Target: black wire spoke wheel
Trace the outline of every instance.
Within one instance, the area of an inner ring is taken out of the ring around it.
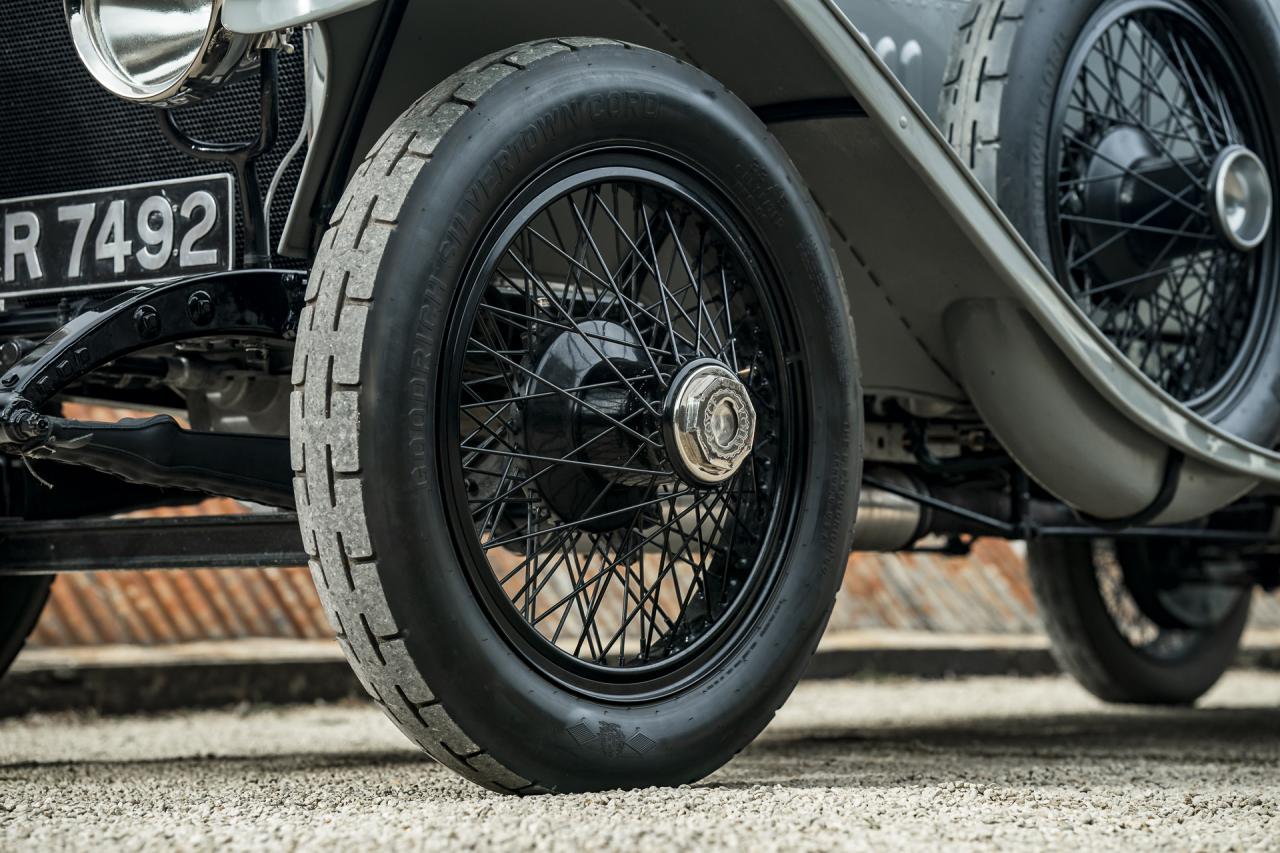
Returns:
[[[826,625],[847,561],[861,475],[862,400],[849,304],[825,224],[787,153],[747,105],[695,67],[634,44],[577,37],[537,40],[492,54],[443,81],[399,117],[354,175],[316,260],[294,361],[291,442],[303,539],[313,545],[312,571],[354,670],[400,728],[444,765],[495,790],[526,793],[688,784],[722,765],[759,733],[794,689]]]
[[[456,329],[453,376],[445,452],[453,473],[457,534],[464,542],[474,581],[507,635],[532,662],[554,677],[582,688],[609,691],[662,680],[715,649],[717,638],[767,590],[783,537],[781,520],[790,506],[787,451],[779,437],[789,434],[792,408],[772,280],[742,230],[708,187],[656,155],[616,153],[580,158],[536,181],[510,208],[466,286]]]
[[[1148,704],[1186,704],[1196,700],[1215,684],[1234,659],[1249,612],[1251,589],[1238,583],[1240,565],[1199,552],[1191,542],[1132,539],[1041,539],[1028,543],[1028,571],[1039,612],[1059,665],[1099,698],[1112,702]]]
[[[1095,325],[1146,375],[1178,400],[1205,411],[1246,381],[1274,307],[1275,240],[1268,240],[1275,147],[1254,84],[1229,39],[1192,5],[1182,0],[1138,0],[1113,5],[1087,27],[1066,66],[1051,128],[1048,224],[1056,276]],[[1253,196],[1241,205],[1240,192]]]

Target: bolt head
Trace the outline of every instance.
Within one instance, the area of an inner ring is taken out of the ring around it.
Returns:
[[[193,293],[188,299],[187,308],[189,316],[193,323],[198,326],[205,326],[212,322],[214,315],[214,306],[212,298],[206,291],[201,290]]]
[[[158,312],[151,305],[142,305],[135,310],[133,317],[136,329],[140,337],[146,340],[154,339],[159,335],[161,328],[161,322]]]

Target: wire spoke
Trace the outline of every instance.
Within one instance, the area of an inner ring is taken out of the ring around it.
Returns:
[[[464,328],[457,328],[456,403],[440,412],[447,449],[470,568],[507,611],[503,621],[546,660],[625,670],[666,665],[699,647],[748,593],[756,595],[782,541],[772,520],[785,510],[790,447],[779,440],[794,406],[786,361],[775,315],[778,298],[762,278],[765,265],[742,255],[744,240],[664,180],[628,176],[623,180],[589,179],[511,220],[507,238],[474,271]],[[666,412],[678,369],[693,358],[714,358],[737,376],[757,413],[756,440],[744,468],[718,484],[674,473]]]
[[[1275,151],[1246,80],[1248,70],[1237,65],[1226,40],[1207,22],[1173,5],[1151,3],[1112,18],[1077,48],[1069,67],[1076,69],[1062,84],[1055,137],[1057,173],[1050,217],[1050,236],[1057,276],[1070,296],[1127,359],[1168,392],[1186,403],[1210,399],[1247,375],[1246,349],[1255,346],[1273,285],[1265,273],[1274,263],[1274,246],[1251,253],[1238,252],[1221,237],[1214,221],[1220,215],[1208,187],[1210,170],[1225,145],[1241,144],[1258,153]],[[1136,188],[1141,209],[1127,210],[1122,188]]]

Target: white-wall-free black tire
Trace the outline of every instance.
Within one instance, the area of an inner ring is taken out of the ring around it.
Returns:
[[[313,576],[345,652],[367,690],[401,729],[436,759],[476,782],[499,791],[527,793],[686,783],[727,761],[760,731],[793,688],[826,623],[847,556],[861,463],[861,403],[847,300],[819,215],[785,153],[748,108],[705,74],[662,54],[614,42],[568,38],[526,44],[480,60],[435,88],[401,115],[359,166],[324,236],[311,277],[295,355],[292,440],[298,510]],[[773,590],[732,647],[703,680],[656,701],[602,701],[544,679],[503,637],[463,571],[447,522],[430,402],[445,370],[441,349],[466,262],[501,203],[547,164],[602,139],[641,140],[698,165],[744,215],[786,278],[787,293],[804,336],[794,358],[805,395],[810,437],[799,451],[806,479]]]
[[[1104,601],[1095,564],[1094,543],[1084,539],[1039,539],[1028,542],[1028,568],[1033,591],[1054,657],[1061,668],[1097,697],[1113,703],[1180,705],[1193,703],[1218,681],[1234,660],[1249,612],[1250,596],[1243,593],[1220,623],[1195,631],[1182,655],[1164,660],[1135,647],[1121,631]]]
[[[34,628],[48,598],[53,577],[42,576],[0,579],[0,679],[6,673]]]

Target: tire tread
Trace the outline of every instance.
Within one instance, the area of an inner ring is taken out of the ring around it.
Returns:
[[[365,689],[408,737],[441,763],[472,781],[497,791],[525,794],[545,792],[542,786],[511,771],[469,738],[434,694],[411,659],[384,594],[364,517],[364,483],[357,444],[364,328],[370,307],[376,299],[375,282],[382,253],[397,224],[401,207],[422,170],[430,167],[435,147],[493,86],[552,55],[603,45],[625,46],[603,39],[564,38],[535,41],[488,56],[448,78],[412,105],[378,140],[358,168],[335,209],[315,261],[300,320],[301,330],[293,366],[291,407],[292,461],[298,512],[311,572],[337,639]]]
[[[0,626],[4,633],[0,638],[0,680],[25,646],[39,619],[49,599],[54,577],[36,579],[26,578],[17,578],[8,582],[11,587],[15,580],[26,588],[27,602],[18,608],[17,618],[13,623]],[[15,593],[10,589],[0,588],[0,595],[22,596],[22,592]]]
[[[1010,80],[1009,70],[1015,44],[1024,18],[1025,0],[977,0],[959,28],[956,48],[951,51],[940,98],[939,123],[944,134],[988,192],[995,195],[998,185],[998,163],[1001,140],[1001,110],[1005,88]]]
[[[1073,552],[1051,547],[1037,547],[1029,556],[1029,577],[1044,629],[1050,640],[1051,655],[1060,668],[1071,676],[1091,693],[1106,702],[1125,702],[1130,693],[1107,668],[1091,641],[1092,628],[1085,621],[1070,576],[1071,572],[1092,571],[1092,566],[1074,564]]]

